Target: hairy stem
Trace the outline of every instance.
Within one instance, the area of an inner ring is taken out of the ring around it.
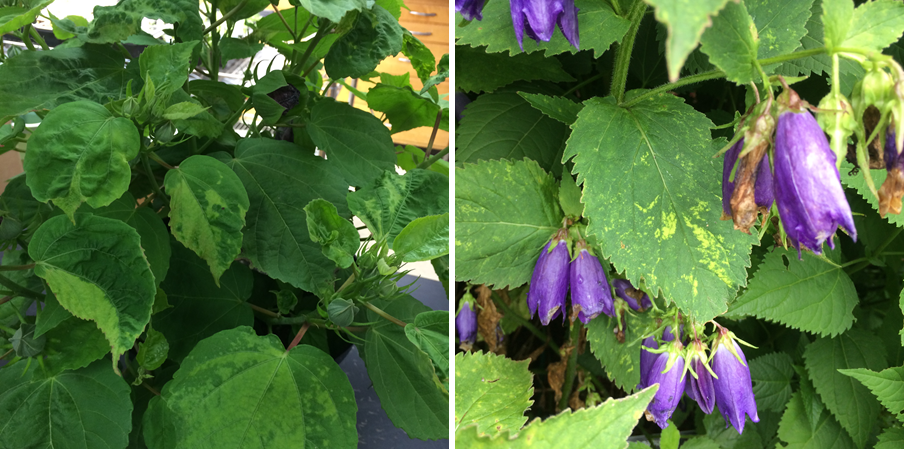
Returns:
[[[583,326],[581,320],[575,320],[571,326],[571,340],[570,344],[574,346],[567,362],[565,376],[562,391],[562,397],[559,402],[558,409],[563,410],[568,404],[573,386],[576,368],[577,357],[579,350],[580,337]]]
[[[140,156],[145,173],[151,183],[155,195],[159,197],[164,201],[166,205],[170,205],[169,199],[162,191],[158,183],[153,174],[153,170],[152,170],[148,156],[146,152],[141,152]]]
[[[406,327],[406,323],[390,315],[372,304],[368,302],[362,302],[363,305],[389,321],[402,327]]]
[[[624,38],[616,51],[613,76],[610,91],[610,95],[614,96],[619,103],[623,101],[624,97],[630,60],[636,35],[647,6],[644,1],[637,1],[629,13],[628,18],[631,24]]]
[[[305,322],[302,326],[297,334],[286,350],[287,353],[292,349],[297,346],[310,326],[310,323]]]

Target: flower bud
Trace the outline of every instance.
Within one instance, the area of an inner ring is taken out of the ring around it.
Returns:
[[[159,126],[155,130],[154,136],[160,143],[167,143],[172,141],[175,135],[175,128],[171,122],[167,121],[167,122]]]
[[[894,88],[894,81],[889,73],[880,68],[876,68],[867,72],[861,81],[855,84],[852,96],[854,102],[853,106],[858,115],[862,115],[866,108],[871,105],[876,107],[880,111],[884,113],[887,102],[892,99]]]
[[[472,309],[473,297],[470,293],[466,293],[460,302],[460,306],[455,319],[456,327],[461,345],[463,350],[469,350],[476,341],[477,329],[477,317],[476,310]]]
[[[526,30],[527,36],[537,41],[550,41],[554,32],[557,23],[570,44],[576,48],[580,49],[579,44],[577,9],[574,4],[574,0],[510,0],[511,12],[515,33],[521,49],[523,50],[523,36]]]
[[[622,299],[635,311],[642,311],[648,308],[652,307],[652,302],[649,296],[642,290],[635,289],[629,281],[624,279],[615,279],[613,282],[617,296]]]
[[[901,201],[904,194],[904,159],[898,152],[896,146],[896,135],[890,126],[885,140],[884,155],[884,159],[886,164],[887,176],[878,192],[879,198],[879,213],[883,218],[887,213],[900,214],[902,205]]]
[[[586,324],[593,318],[604,312],[607,316],[614,316],[613,300],[610,287],[599,259],[589,252],[585,240],[579,240],[574,248],[577,253],[574,260],[570,263],[570,279],[572,308],[578,310],[578,316],[582,323]]]
[[[482,9],[484,8],[485,0],[455,0],[455,10],[461,13],[465,20],[471,21],[475,19],[478,20],[482,20]]]
[[[714,343],[714,353],[712,357],[712,369],[716,376],[713,382],[715,393],[715,401],[726,423],[726,429],[730,424],[740,433],[744,432],[745,414],[750,417],[752,422],[759,422],[749,369],[747,362],[742,350],[735,341],[731,332],[723,328],[719,328],[719,333]]]
[[[837,163],[845,159],[848,148],[847,143],[849,138],[853,133],[857,126],[852,107],[850,103],[843,95],[830,93],[821,100],[817,108],[824,111],[818,114],[817,119],[819,126],[829,134],[830,138],[831,147],[836,156]]]
[[[712,413],[715,404],[714,379],[707,366],[706,345],[698,339],[694,339],[688,347],[687,364],[692,371],[692,375],[688,377],[685,391],[688,396],[697,402],[701,409],[707,414]]]
[[[122,108],[122,115],[128,118],[138,113],[140,109],[140,105],[138,101],[135,97],[128,97],[123,101]]]
[[[540,320],[543,325],[548,325],[551,320],[562,314],[565,306],[565,300],[568,289],[569,265],[570,258],[566,240],[567,230],[561,229],[551,240],[542,251],[536,265],[532,276],[527,298],[532,317],[539,312]]]

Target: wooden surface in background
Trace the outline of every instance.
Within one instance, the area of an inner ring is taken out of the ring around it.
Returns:
[[[0,155],[0,193],[2,193],[8,183],[8,179],[17,175],[23,172],[23,168],[20,155],[18,152],[11,151]]]

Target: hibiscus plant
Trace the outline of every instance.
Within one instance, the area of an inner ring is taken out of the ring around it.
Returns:
[[[91,21],[78,16],[56,17],[45,9],[53,0],[4,0],[0,9],[0,35],[21,45],[0,55],[0,152],[21,152],[25,172],[9,181],[0,198],[0,448],[52,447],[95,448],[358,447],[355,391],[337,361],[356,345],[388,417],[413,439],[447,438],[449,393],[448,311],[433,311],[411,296],[411,281],[401,282],[409,262],[425,261],[445,283],[448,276],[448,166],[441,158],[448,151],[394,146],[392,134],[419,127],[448,129],[448,103],[436,89],[448,77],[448,54],[439,59],[399,22],[402,1],[292,0],[290,8],[265,14],[268,0],[129,0],[94,9]],[[375,72],[381,60],[399,54],[411,61],[418,78]],[[358,108],[328,93],[343,85],[369,107]],[[38,33],[33,22],[42,18],[53,25],[53,35]],[[146,19],[158,20],[158,38],[141,30]],[[354,87],[353,78],[375,83],[366,93]],[[271,49],[269,60],[258,56],[265,46]]]
[[[904,242],[901,203],[904,185],[904,2],[887,0],[725,0],[682,2],[653,0],[457,0],[456,37],[457,128],[455,182],[455,273],[458,302],[454,433],[457,444],[465,447],[760,448],[893,448],[904,444],[901,409],[904,398]]]

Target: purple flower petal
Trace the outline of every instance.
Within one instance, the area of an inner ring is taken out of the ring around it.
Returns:
[[[482,11],[485,1],[483,0],[456,0],[455,5],[456,12],[460,12],[465,19],[470,21],[475,19],[478,20],[482,20]]]
[[[459,341],[464,344],[472,344],[476,341],[477,321],[477,315],[475,310],[472,310],[470,303],[464,299],[455,320],[456,326],[459,337]]]
[[[577,14],[578,10],[574,4],[574,0],[510,0],[512,19],[516,37],[523,51],[523,35],[526,30],[528,37],[538,41],[550,41],[555,30],[556,24],[558,24],[566,38],[574,46],[579,49],[579,42]]]
[[[668,426],[667,420],[671,417],[681,398],[686,388],[686,377],[684,373],[684,366],[685,362],[683,357],[674,353],[666,352],[659,354],[655,354],[655,358],[648,372],[645,387],[658,383],[659,387],[653,399],[647,407],[647,411],[653,416],[656,423],[663,429]],[[664,373],[670,357],[674,357],[674,362],[670,369]],[[677,344],[680,348],[680,343],[670,343],[673,345]]]
[[[746,358],[737,343],[731,338],[718,337],[715,352],[712,361],[712,369],[718,378],[712,380],[715,392],[715,401],[726,422],[726,428],[731,424],[739,433],[743,432],[746,414],[754,422],[759,422],[755,400],[752,390],[752,384]],[[727,344],[731,344],[743,362],[743,365],[729,349]]]
[[[570,280],[572,307],[581,306],[578,316],[582,323],[586,324],[593,318],[604,312],[607,316],[614,316],[613,300],[610,287],[599,259],[592,255],[585,249],[581,249],[574,261],[570,262]]]
[[[703,350],[703,346],[696,341],[691,344],[695,346],[689,357],[689,364],[697,376],[695,379],[692,374],[687,378],[686,391],[687,395],[697,402],[701,409],[707,414],[712,413],[715,403],[714,379],[705,366],[705,360],[706,356]]]
[[[543,325],[548,325],[551,320],[563,313],[568,286],[569,264],[570,259],[566,241],[562,238],[557,238],[548,243],[541,253],[534,271],[528,293],[528,303],[532,316],[538,312],[540,316],[540,320]],[[548,251],[549,245],[556,245],[552,251]]]
[[[652,307],[652,302],[648,295],[644,292],[634,288],[630,281],[623,279],[615,279],[613,282],[617,296],[626,301],[631,308],[636,311],[641,311],[646,309]],[[642,295],[640,301],[638,302],[637,296],[639,296]]]

